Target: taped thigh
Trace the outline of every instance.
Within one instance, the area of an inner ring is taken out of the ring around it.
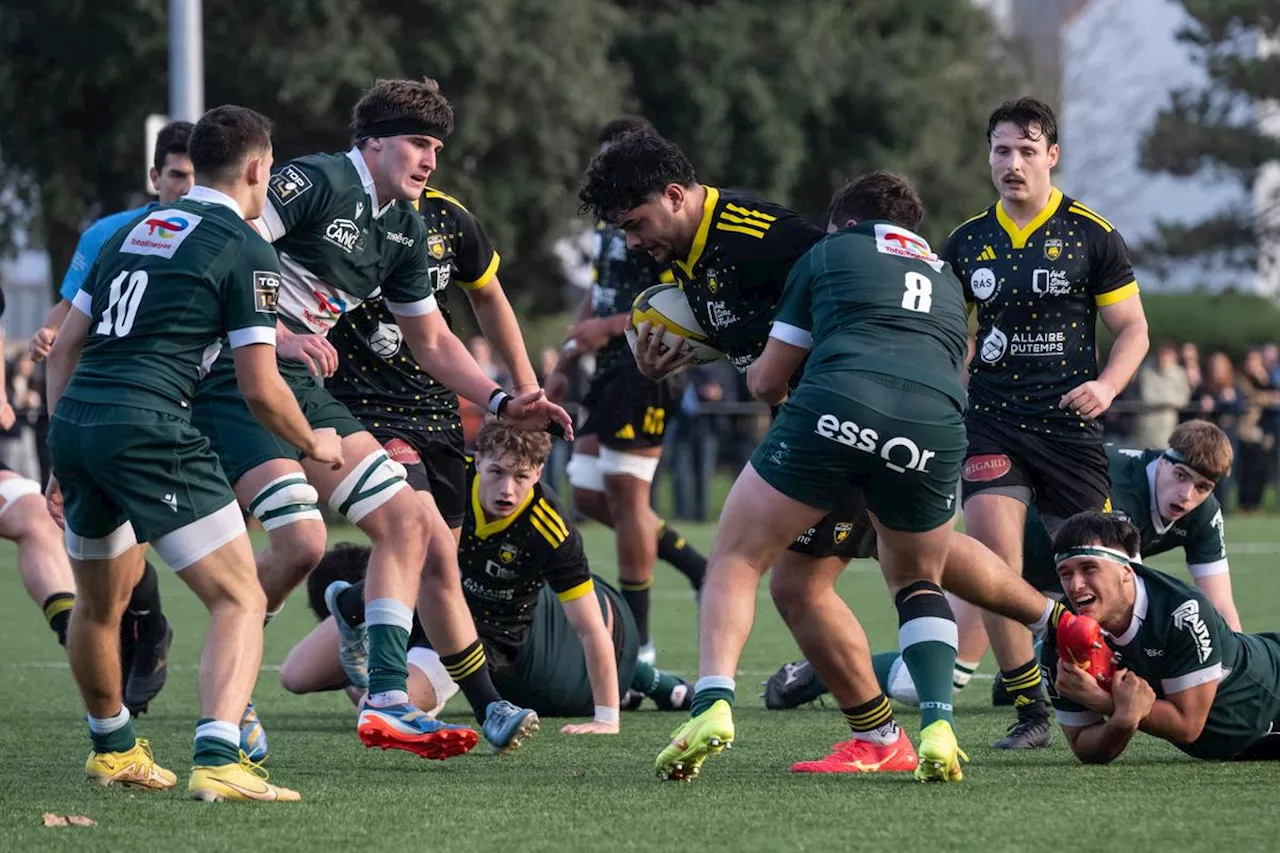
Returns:
[[[248,510],[261,524],[264,529],[269,531],[305,520],[324,521],[318,507],[319,496],[315,488],[309,484],[302,472],[294,472],[277,478],[266,484],[251,500]]]
[[[407,486],[404,467],[398,463],[392,462],[385,451],[377,450],[366,456],[334,490],[328,502],[331,509],[344,516],[354,524],[358,523],[393,497],[399,491]]]

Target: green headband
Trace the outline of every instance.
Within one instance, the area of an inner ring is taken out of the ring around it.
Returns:
[[[1171,448],[1167,448],[1162,453],[1162,457],[1173,463],[1184,465],[1207,479],[1211,480],[1216,484],[1220,478],[1212,476],[1197,468],[1188,461],[1185,456],[1175,449]]]
[[[1126,567],[1131,566],[1137,559],[1117,549],[1108,548],[1104,546],[1086,546],[1069,549],[1055,554],[1055,565],[1060,565],[1067,560],[1080,557],[1093,557],[1117,563]]]

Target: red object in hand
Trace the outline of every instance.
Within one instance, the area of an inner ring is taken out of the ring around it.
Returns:
[[[1098,683],[1109,691],[1115,668],[1112,650],[1107,646],[1099,623],[1093,617],[1066,613],[1059,623],[1057,630],[1058,651],[1060,659],[1072,663],[1094,676]]]

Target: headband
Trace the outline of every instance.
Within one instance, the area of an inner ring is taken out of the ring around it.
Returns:
[[[1181,464],[1186,466],[1207,479],[1217,483],[1220,478],[1212,476],[1197,468],[1188,461],[1184,455],[1175,449],[1171,448],[1167,448],[1161,454],[1164,458],[1176,464]]]
[[[1070,559],[1081,557],[1094,557],[1113,562],[1125,566],[1131,566],[1138,558],[1127,554],[1123,551],[1102,546],[1086,546],[1068,549],[1064,552],[1056,553],[1054,557],[1056,566]]]
[[[426,136],[435,138],[443,141],[448,135],[448,130],[443,126],[429,123],[412,116],[400,116],[376,121],[357,129],[356,135],[359,140],[406,135]]]

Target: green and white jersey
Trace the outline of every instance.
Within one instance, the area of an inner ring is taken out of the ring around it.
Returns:
[[[963,408],[966,398],[959,381],[967,346],[967,316],[961,284],[949,268],[918,235],[886,221],[868,221],[824,237],[792,266],[769,336],[810,351],[803,379],[838,370],[883,374],[917,382],[944,393]]]
[[[1132,619],[1126,631],[1118,636],[1105,635],[1108,645],[1115,651],[1119,667],[1130,669],[1149,683],[1160,700],[1212,681],[1219,685],[1201,736],[1192,743],[1174,744],[1179,750],[1198,758],[1230,758],[1267,732],[1280,713],[1280,645],[1274,636],[1233,633],[1209,601],[1198,589],[1158,571],[1135,564],[1135,599]],[[1048,632],[1042,650],[1041,667],[1048,672],[1050,693],[1060,724],[1082,728],[1103,721],[1102,716],[1058,695],[1054,687],[1057,663],[1056,633]]]
[[[1161,518],[1154,498],[1156,466],[1162,454],[1162,450],[1133,450],[1107,446],[1113,507],[1125,513],[1141,533],[1142,554],[1147,557],[1180,548],[1184,548],[1189,571],[1194,578],[1223,573],[1228,570],[1223,513],[1216,498],[1212,494],[1196,509],[1170,524],[1166,524]]]
[[[278,311],[283,322],[292,332],[326,334],[342,316],[369,298],[380,295],[394,315],[419,317],[437,309],[423,223],[410,202],[378,200],[374,181],[359,151],[354,149],[344,154],[313,154],[287,162],[273,173],[261,222],[279,254],[281,281]]]
[[[197,384],[218,356],[224,336],[232,348],[259,343],[274,345],[280,273],[275,251],[244,219],[237,203],[221,192],[197,185],[185,198],[167,207],[149,210],[125,225],[105,244],[83,286],[73,299],[73,308],[92,318],[80,362],[63,395],[66,399],[160,411],[188,419]]]

